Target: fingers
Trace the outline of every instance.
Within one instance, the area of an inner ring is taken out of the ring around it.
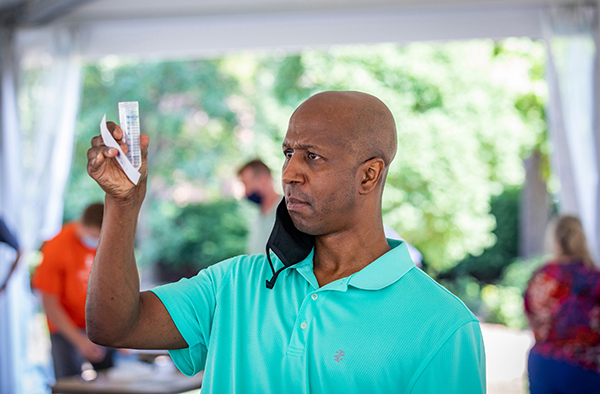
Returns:
[[[116,140],[119,141],[123,138],[123,133],[122,129],[118,125],[113,122],[108,121],[106,125],[108,129]]]
[[[142,157],[143,161],[144,160],[147,158],[149,142],[149,136],[145,134],[141,134],[140,137],[140,145]]]
[[[104,163],[106,158],[111,158],[115,157],[118,153],[117,149],[107,147],[103,145],[89,149],[87,153],[88,163],[88,171],[90,174],[96,172]]]
[[[124,153],[127,154],[129,148],[125,142],[125,136],[123,130],[120,128],[121,127],[113,122],[107,122],[107,127],[108,129],[111,133],[113,137],[117,142]]]
[[[99,135],[94,137],[93,137],[91,141],[91,145],[94,147],[100,146],[104,145],[104,143],[101,136]]]
[[[105,146],[102,137],[99,135],[92,138],[91,143],[92,147],[101,147]],[[125,153],[127,153],[127,146],[124,142],[120,141],[117,141],[124,152]]]

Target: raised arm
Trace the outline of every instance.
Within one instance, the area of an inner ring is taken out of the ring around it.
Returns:
[[[131,183],[115,159],[118,151],[105,146],[100,136],[92,138],[92,147],[88,152],[88,173],[101,187],[106,193],[105,200],[104,216],[100,240],[89,281],[86,305],[86,323],[88,336],[94,342],[105,346],[147,349],[168,349],[185,348],[187,344],[177,329],[162,302],[151,292],[140,293],[138,272],[134,254],[134,243],[139,211],[145,196],[147,179],[147,151],[149,140],[148,135],[141,135],[142,163],[140,170],[141,176],[137,186]],[[127,147],[122,140],[123,134],[121,128],[109,121],[107,127],[126,153]]]

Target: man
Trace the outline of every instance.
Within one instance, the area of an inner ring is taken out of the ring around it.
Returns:
[[[249,393],[485,393],[485,359],[479,322],[459,300],[413,265],[404,243],[385,240],[381,212],[381,197],[388,168],[396,152],[395,122],[390,111],[378,98],[359,92],[324,92],[310,97],[293,112],[283,144],[284,161],[282,175],[284,196],[269,243],[276,255],[239,256],[204,269],[196,277],[140,293],[133,251],[136,223],[146,189],[148,136],[140,138],[144,156],[139,185],[131,185],[114,159],[118,151],[108,148],[96,136],[88,153],[88,172],[106,192],[106,214],[100,245],[90,279],[87,308],[88,334],[95,343],[120,347],[168,349],[180,371],[190,375],[205,369],[202,394],[238,392]],[[111,122],[108,126],[123,148],[121,129]]]
[[[259,216],[252,222],[248,237],[247,254],[256,254],[265,253],[265,247],[275,221],[276,212],[276,208],[282,197],[274,190],[270,169],[260,160],[256,159],[247,163],[240,168],[238,172],[238,177],[244,186],[247,199],[259,205],[260,209]]]
[[[88,279],[99,240],[103,216],[103,204],[92,204],[86,208],[79,221],[66,224],[59,234],[42,245],[43,260],[34,274],[32,284],[41,294],[43,306],[47,317],[51,340],[53,362],[56,379],[81,373],[83,363],[88,359],[97,370],[112,366],[112,352],[91,342],[85,334],[85,305]]]

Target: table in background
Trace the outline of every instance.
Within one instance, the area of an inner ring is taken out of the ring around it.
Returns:
[[[84,381],[79,377],[71,377],[60,379],[52,388],[52,393],[59,394],[151,394],[177,394],[201,388],[203,372],[198,374],[193,377],[187,377],[177,371],[167,377],[154,375],[146,376],[142,376],[138,379],[124,380],[115,380],[110,378],[110,374],[102,371],[95,380],[88,382]]]

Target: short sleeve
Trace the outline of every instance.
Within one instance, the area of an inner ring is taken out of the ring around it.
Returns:
[[[482,394],[486,392],[486,379],[485,352],[479,322],[473,321],[462,326],[449,337],[428,363],[416,380],[410,392],[414,394]]]
[[[65,266],[64,262],[65,256],[65,251],[61,247],[57,241],[47,241],[41,249],[43,255],[43,259],[39,266],[36,268],[32,283],[33,287],[46,294],[60,296],[61,291],[65,288]]]
[[[175,364],[182,373],[188,376],[192,376],[204,369],[211,332],[212,321],[217,300],[218,289],[226,276],[230,265],[235,258],[221,262],[199,272],[195,277],[188,279],[182,279],[178,282],[160,286],[151,290],[162,302],[180,333],[188,345],[185,349],[168,350]]]

